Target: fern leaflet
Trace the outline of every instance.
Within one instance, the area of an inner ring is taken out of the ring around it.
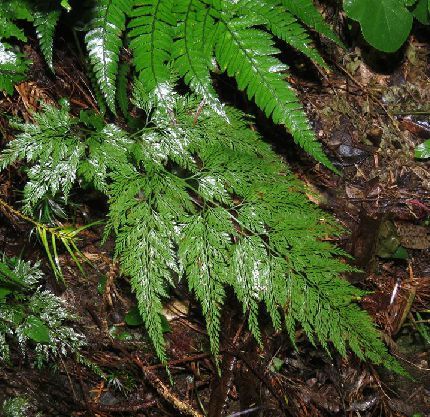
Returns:
[[[34,23],[41,50],[48,66],[53,72],[53,47],[54,37],[56,26],[61,14],[61,10],[42,7],[44,8],[38,8],[34,15]]]
[[[322,16],[315,7],[313,0],[281,0],[284,6],[294,15],[309,27],[341,46],[343,45],[338,36],[334,33],[330,27],[324,20]]]
[[[198,0],[179,1],[174,11],[180,16],[180,22],[178,28],[179,35],[173,46],[174,68],[197,95],[202,97],[207,103],[221,115],[225,117],[225,113],[221,104],[213,88],[209,70],[212,64],[212,50],[210,40],[214,38],[218,26],[209,14],[210,10],[202,3]],[[201,41],[205,38],[210,42],[206,45]]]
[[[134,64],[138,73],[139,80],[145,88],[148,95],[153,97],[156,103],[170,103],[170,89],[168,86],[170,78],[170,73],[169,64],[171,60],[171,51],[173,42],[174,30],[176,26],[176,18],[172,11],[173,5],[172,0],[147,0],[139,2],[131,14],[131,20],[129,26],[129,35],[131,39],[130,45],[134,54]]]
[[[125,23],[126,17],[130,12],[133,0],[98,0],[94,9],[95,16],[91,23],[91,29],[86,35],[86,42],[92,64],[101,90],[111,111],[115,113],[115,100],[116,80],[118,68],[119,56],[119,52],[122,45],[121,35],[125,28]]]

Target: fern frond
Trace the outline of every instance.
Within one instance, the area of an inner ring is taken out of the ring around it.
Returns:
[[[67,198],[74,183],[79,163],[85,149],[78,137],[71,130],[73,122],[67,108],[57,109],[53,107],[46,107],[46,112],[34,114],[34,119],[37,124],[23,124],[14,126],[23,131],[14,141],[10,142],[0,158],[0,170],[19,159],[27,159],[32,165],[28,172],[28,181],[24,190],[24,211],[30,213],[40,200],[47,195],[55,196],[59,191]]]
[[[116,80],[118,68],[119,56],[119,52],[122,45],[122,40],[121,36],[125,28],[126,16],[130,13],[133,2],[132,0],[97,0],[94,10],[94,17],[90,25],[91,29],[86,35],[86,41],[89,54],[99,86],[111,111],[115,114],[115,102]]]
[[[316,141],[314,133],[309,125],[307,118],[295,93],[285,81],[281,71],[285,71],[287,67],[274,57],[279,51],[273,47],[273,42],[269,34],[254,27],[264,24],[264,19],[255,15],[241,16],[236,17],[230,13],[223,13],[221,24],[226,30],[218,37],[215,49],[216,57],[222,69],[227,71],[227,75],[236,77],[239,89],[246,90],[248,97],[255,100],[256,104],[261,108],[268,117],[272,117],[275,123],[284,124],[290,132],[297,143],[314,158],[330,168],[334,169],[332,164],[322,150],[320,143]]]
[[[30,2],[26,0],[21,1],[19,0],[12,0],[8,1],[0,1],[0,40],[4,39],[15,38],[22,41],[26,41],[26,37],[22,28],[19,28],[15,23],[16,20],[25,20],[29,22],[33,21],[32,6]]]
[[[34,24],[39,42],[40,48],[48,66],[54,72],[53,63],[53,46],[55,30],[62,11],[59,9],[52,9],[52,7],[38,7],[34,15]]]
[[[191,217],[186,223],[181,235],[178,252],[187,278],[190,290],[194,292],[202,307],[208,330],[212,353],[216,356],[219,352],[220,313],[225,295],[224,286],[229,282],[230,236],[235,232],[227,211],[219,207],[208,209]]]
[[[213,52],[213,41],[216,37],[218,26],[210,15],[210,9],[205,6],[200,0],[184,0],[177,3],[174,11],[178,15],[180,23],[177,32],[178,36],[173,47],[172,57],[175,59],[174,68],[190,87],[195,94],[200,97],[219,114],[225,117],[225,112],[213,88],[209,70],[212,66]]]
[[[202,109],[197,122],[194,115],[199,99],[186,100],[177,95],[174,100],[175,123],[173,127],[162,117],[152,118],[147,127],[131,135],[112,125],[99,126],[100,120],[93,122],[94,131],[80,130],[77,120],[69,116],[66,110],[50,109],[44,114],[34,116],[39,125],[24,125],[24,132],[10,144],[0,159],[0,167],[26,158],[32,165],[24,195],[29,199],[54,192],[67,194],[76,174],[76,163],[80,177],[105,193],[109,200],[108,222],[105,235],[113,232],[116,238],[115,251],[123,272],[130,277],[144,323],[160,359],[165,363],[166,356],[161,319],[162,302],[177,279],[185,279],[201,305],[207,325],[211,350],[215,356],[219,351],[220,318],[227,286],[233,289],[249,318],[249,327],[258,341],[261,337],[259,327],[259,308],[263,303],[276,329],[281,328],[281,312],[285,313],[286,328],[294,340],[296,326],[301,326],[313,344],[319,343],[329,352],[334,348],[344,356],[349,348],[360,357],[402,373],[402,369],[388,353],[368,315],[359,309],[355,302],[364,294],[339,276],[352,269],[338,258],[345,254],[324,240],[328,236],[342,233],[334,219],[309,202],[301,184],[292,174],[277,155],[247,125],[240,112],[227,109],[228,123],[208,106]],[[78,149],[76,156],[71,153],[71,148]],[[36,190],[29,196],[28,187]],[[62,165],[66,157],[68,165]],[[35,166],[38,175],[32,173]]]
[[[262,1],[242,0],[240,3],[242,7],[246,7],[258,15],[263,16],[266,20],[268,29],[277,37],[308,57],[316,64],[326,68],[328,68],[318,51],[315,47],[307,32],[294,16],[283,7],[281,0],[266,0]]]
[[[288,11],[294,15],[306,25],[334,42],[340,46],[343,47],[342,43],[338,36],[334,33],[330,26],[326,23],[323,17],[315,7],[313,0],[281,0],[283,4]]]
[[[137,6],[132,10],[128,36],[131,38],[130,47],[132,48],[134,56],[134,62],[138,75],[139,80],[144,87],[148,96],[153,96],[156,103],[167,106],[171,103],[169,83],[170,77],[170,73],[169,64],[171,60],[171,51],[173,43],[174,29],[176,26],[176,18],[173,12],[173,4],[172,0],[146,0],[141,2],[137,2]]]
[[[162,306],[161,299],[167,296],[167,286],[173,285],[172,273],[179,273],[174,247],[174,240],[177,235],[176,224],[180,220],[177,213],[183,212],[181,200],[187,201],[186,194],[184,190],[184,181],[170,174],[159,166],[148,161],[145,166],[146,175],[141,174],[129,167],[127,177],[124,172],[117,171],[112,174],[113,183],[109,191],[110,199],[109,227],[116,231],[116,253],[120,258],[123,271],[131,277],[132,288],[136,293],[139,309],[158,356],[162,362],[166,360],[161,318]]]

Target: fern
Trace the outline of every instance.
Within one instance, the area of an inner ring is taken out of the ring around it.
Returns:
[[[254,98],[256,103],[265,113],[268,117],[272,117],[275,122],[285,124],[292,134],[295,141],[304,148],[307,152],[326,165],[332,167],[332,165],[321,149],[320,145],[316,140],[296,95],[289,85],[285,83],[284,78],[280,71],[284,71],[288,68],[272,56],[279,52],[274,47],[270,36],[266,33],[254,28],[265,23],[259,15],[250,15],[246,18],[242,13],[227,13],[222,16],[221,23],[223,27],[222,35],[217,39],[215,52],[217,59],[223,70],[226,70],[228,75],[236,77],[239,89],[246,90],[249,98]]]
[[[66,309],[62,300],[47,290],[42,291],[39,287],[44,276],[41,271],[38,263],[33,265],[16,258],[6,258],[3,254],[0,263],[0,360],[8,362],[10,358],[10,338],[12,337],[18,342],[22,354],[27,355],[30,351],[34,353],[35,362],[39,367],[49,360],[64,356],[68,353],[78,351],[85,343],[83,336],[70,327],[66,326],[64,322],[74,318]]]
[[[267,26],[274,35],[305,55],[312,60],[316,64],[326,68],[325,62],[315,48],[307,32],[303,27],[286,8],[281,6],[282,2],[275,0],[266,0],[266,2],[260,2],[248,1],[246,7],[253,11],[257,15],[264,16]]]
[[[118,71],[117,87],[116,96],[116,101],[117,101],[122,114],[125,118],[129,118],[129,114],[128,109],[129,105],[128,94],[128,77],[130,70],[130,65],[126,63],[120,63]]]
[[[26,158],[33,167],[37,166],[39,177],[64,176],[57,168],[67,172],[67,184],[78,178],[106,194],[109,199],[108,223],[104,236],[114,233],[116,241],[116,255],[120,260],[123,273],[131,277],[131,285],[136,294],[140,312],[159,358],[165,363],[166,357],[161,318],[162,302],[178,279],[185,279],[201,305],[207,325],[211,349],[215,356],[219,351],[220,316],[227,286],[232,288],[248,317],[249,328],[258,341],[261,337],[258,323],[260,306],[264,305],[276,329],[281,329],[283,320],[293,340],[296,326],[300,325],[311,340],[329,350],[333,347],[344,355],[349,348],[359,356],[401,372],[401,368],[388,354],[368,315],[354,303],[363,293],[338,277],[350,268],[338,258],[345,254],[324,241],[326,236],[341,233],[334,220],[307,201],[302,185],[273,152],[247,125],[248,121],[237,111],[225,107],[229,123],[209,107],[201,109],[197,123],[194,116],[199,101],[172,95],[175,124],[163,109],[154,109],[147,126],[131,135],[113,125],[102,125],[96,120],[86,119],[84,130],[80,129],[81,121],[67,114],[65,109],[47,108],[44,114],[37,116],[38,125],[24,125],[22,134],[9,144],[0,159],[0,165],[4,167],[16,160]],[[40,163],[38,159],[44,147],[47,155],[61,154],[62,158],[50,157],[50,163]],[[57,193],[68,193],[69,187],[51,177]],[[146,88],[135,90],[135,102],[144,102]],[[41,192],[47,192],[46,185],[39,183]],[[26,200],[31,206],[36,201],[26,196]],[[67,140],[74,141],[74,146],[66,146]],[[76,147],[80,148],[79,157],[75,156]],[[73,138],[79,137],[79,146]]]
[[[24,80],[25,79],[28,66],[28,61],[24,58],[22,54],[14,52],[14,50],[6,43],[0,41],[0,90],[8,94],[13,94],[14,89],[14,85]]]
[[[14,85],[24,80],[28,67],[28,62],[21,53],[20,53],[9,43],[13,38],[21,41],[25,41],[26,37],[23,30],[15,24],[15,20],[19,19],[31,21],[32,17],[30,8],[27,2],[12,1],[10,2],[0,2],[0,90],[8,94],[13,94],[14,89]]]
[[[283,5],[294,15],[309,27],[336,43],[340,46],[342,46],[342,43],[339,38],[332,30],[328,24],[326,23],[321,15],[316,9],[314,5],[313,0],[281,0]]]
[[[157,102],[169,103],[169,94],[170,88],[166,88],[170,78],[170,70],[168,65],[171,60],[171,50],[173,42],[174,30],[176,23],[176,19],[173,13],[173,2],[170,0],[149,0],[142,2],[138,2],[131,15],[131,20],[129,26],[130,30],[128,34],[131,39],[130,45],[134,54],[134,64],[136,68],[141,85],[145,87],[147,94],[154,97]]]
[[[55,30],[61,14],[61,9],[53,8],[49,2],[44,4],[38,4],[36,12],[34,15],[34,24],[42,53],[49,68],[53,71],[53,46]]]
[[[254,99],[258,107],[276,123],[285,125],[299,145],[317,160],[334,170],[333,166],[322,150],[310,126],[297,96],[287,81],[287,66],[274,56],[280,52],[273,45],[272,34],[308,57],[317,65],[325,66],[324,61],[314,47],[302,23],[339,44],[339,40],[315,8],[311,0],[292,1],[288,0],[241,0],[234,2],[227,0],[146,0],[142,1],[124,0],[95,0],[85,39],[92,68],[98,86],[110,110],[115,114],[117,101],[123,113],[127,106],[124,94],[124,74],[120,70],[120,52],[125,40],[133,52],[133,64],[138,81],[152,100],[151,106],[159,106],[172,115],[171,109],[175,84],[171,78],[171,71],[179,75],[196,95],[219,114],[226,117],[225,111],[212,82],[212,72],[218,71],[218,66],[236,79],[239,89],[246,91],[250,99]],[[63,9],[47,0],[23,3],[19,12],[12,12],[17,1],[11,0],[0,7],[0,20],[8,23],[8,36],[25,39],[22,30],[15,24],[16,20],[25,19],[33,22],[48,66],[52,69],[53,40],[55,29]],[[5,90],[12,91],[11,85],[21,77],[9,77],[8,81],[3,81]]]
[[[187,1],[178,2],[175,12],[179,18],[178,35],[173,47],[174,66],[180,75],[196,94],[202,97],[208,105],[209,105],[221,115],[226,116],[223,108],[213,88],[210,73],[210,69],[212,65],[212,55],[213,41],[216,36],[217,26],[214,20],[210,15],[210,9],[206,8],[204,3],[197,0],[191,0]]]
[[[53,109],[49,112],[35,114],[34,117],[37,124],[16,125],[17,128],[21,128],[25,131],[9,146],[0,161],[0,169],[11,164],[17,160],[26,158],[28,162],[35,162],[27,173],[28,181],[24,190],[24,211],[28,212],[47,195],[56,195],[59,191],[67,198],[75,180],[78,164],[85,150],[77,135],[73,134],[72,127],[72,120],[68,113],[68,109],[66,105],[63,109]]]
[[[94,17],[90,25],[90,30],[86,36],[86,41],[89,54],[101,90],[105,98],[110,109],[115,113],[115,94],[119,57],[119,52],[122,44],[121,35],[125,27],[125,21],[126,15],[130,12],[132,4],[132,0],[103,0],[97,2],[94,12]]]

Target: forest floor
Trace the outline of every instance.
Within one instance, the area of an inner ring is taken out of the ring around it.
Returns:
[[[353,255],[355,265],[363,271],[347,277],[352,283],[370,292],[361,302],[378,324],[391,351],[414,378],[408,380],[350,357],[330,356],[298,333],[296,351],[285,334],[273,332],[268,323],[263,331],[264,347],[259,347],[249,335],[239,308],[232,297],[224,308],[220,376],[208,351],[208,340],[201,314],[185,288],[177,287],[165,309],[170,378],[163,366],[159,365],[141,324],[127,325],[123,318],[136,304],[127,278],[121,276],[114,261],[112,240],[101,245],[102,226],[93,227],[80,235],[79,248],[93,265],[85,265],[85,275],[81,274],[67,252],[61,255],[65,282],[59,283],[50,271],[43,249],[34,237],[29,239],[30,226],[15,216],[5,207],[0,207],[0,252],[33,260],[41,259],[48,278],[47,287],[63,298],[78,318],[74,325],[89,341],[81,354],[102,370],[102,375],[71,357],[54,367],[34,369],[30,358],[24,359],[16,354],[13,365],[0,367],[0,405],[8,396],[27,395],[43,416],[93,417],[134,416],[250,416],[430,416],[430,263],[430,162],[414,159],[414,147],[430,137],[430,46],[417,35],[397,57],[374,57],[360,49],[334,54],[338,59],[329,61],[332,71],[328,73],[302,71],[299,60],[291,77],[327,153],[342,173],[339,177],[308,158],[295,147],[282,129],[257,116],[257,125],[309,187],[309,198],[334,215],[348,232],[334,242]],[[14,97],[0,97],[0,128],[5,138],[1,146],[14,137],[1,114],[13,115],[29,120],[41,102],[56,103],[62,97],[69,98],[74,112],[97,107],[89,88],[90,83],[66,44],[56,53],[56,76],[49,74],[37,50],[30,42],[24,51],[34,61],[30,79],[18,85]],[[75,215],[70,221],[81,225],[102,217],[107,203],[95,195],[75,195]],[[0,173],[0,198],[18,208],[24,177],[17,167]]]

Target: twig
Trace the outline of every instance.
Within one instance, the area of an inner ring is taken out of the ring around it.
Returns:
[[[149,401],[135,404],[123,405],[106,405],[94,404],[94,409],[98,411],[104,412],[117,413],[125,413],[136,412],[148,409],[157,405],[157,401],[153,400]]]
[[[181,400],[170,390],[168,386],[163,383],[158,377],[147,369],[140,358],[136,354],[133,358],[134,363],[141,369],[145,381],[149,383],[157,392],[160,396],[182,414],[192,417],[205,417],[197,411],[189,404]]]

